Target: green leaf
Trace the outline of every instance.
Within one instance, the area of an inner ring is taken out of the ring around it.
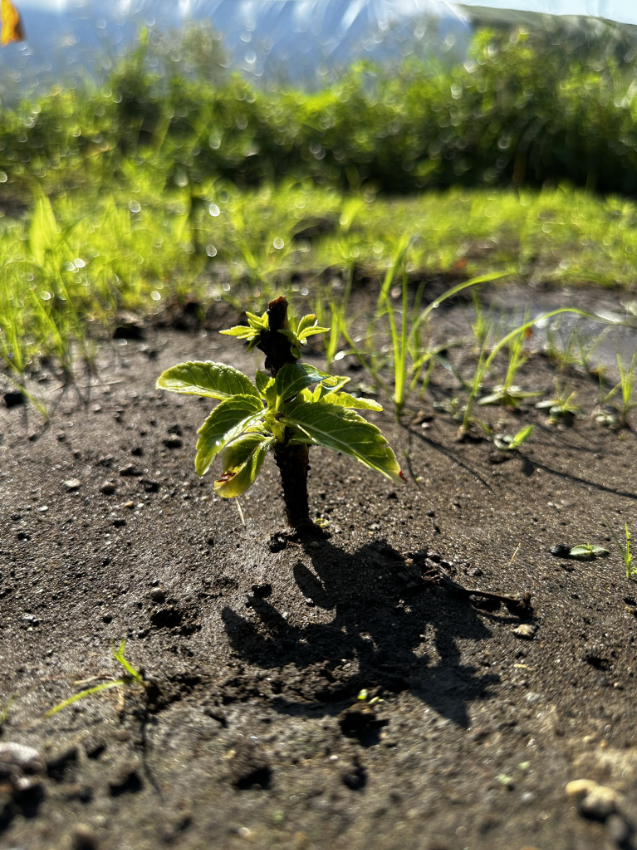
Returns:
[[[259,392],[263,395],[266,391],[269,386],[274,384],[274,379],[267,373],[260,370],[257,370],[255,378],[255,383]]]
[[[303,317],[299,323],[296,332],[296,336],[301,344],[306,344],[306,339],[313,335],[329,332],[329,328],[318,327],[318,318],[314,314],[310,314]]]
[[[247,311],[246,312],[246,316],[248,320],[250,327],[259,332],[269,329],[269,317],[267,311],[260,317]]]
[[[219,332],[221,334],[236,337],[243,339],[252,339],[255,335],[255,331],[251,327],[243,325],[235,326],[229,329],[223,330]]]
[[[517,449],[521,445],[529,438],[532,433],[534,429],[534,425],[531,424],[518,431],[511,440],[508,447],[512,450]]]
[[[317,387],[314,395],[318,394],[315,400],[320,400],[330,393],[339,391],[342,387],[348,383],[351,379],[347,377],[331,376],[322,381],[320,387]]]
[[[571,548],[569,552],[569,557],[578,560],[593,560],[599,557],[606,557],[609,555],[609,551],[603,547],[595,544],[582,544]]]
[[[159,377],[156,384],[157,388],[179,393],[196,395],[223,400],[235,395],[245,395],[258,396],[258,391],[248,378],[240,372],[232,367],[222,364],[209,361],[189,361],[170,368]]]
[[[199,476],[204,475],[216,455],[228,442],[236,437],[247,427],[257,421],[264,411],[260,398],[250,395],[236,395],[221,402],[212,412],[198,431],[199,435],[196,449],[195,468]]]
[[[29,244],[29,249],[36,263],[42,267],[44,263],[47,251],[55,247],[60,238],[60,231],[50,202],[42,190],[38,188],[37,195],[31,216],[31,221],[28,234]]]
[[[314,367],[306,364],[294,363],[296,364],[287,364],[281,368],[277,374],[275,381],[277,404],[278,407],[282,401],[286,401],[294,397],[303,389],[327,377],[325,373],[321,372]]]
[[[302,344],[306,344],[306,340],[311,336],[323,333],[328,333],[330,329],[318,326],[316,326],[311,328],[307,329],[298,337]]]
[[[284,417],[281,421],[296,432],[296,436],[304,437],[305,441],[347,454],[370,468],[379,472],[392,480],[398,481],[402,475],[393,451],[377,427],[365,420],[353,411],[322,401],[299,404],[289,415]]]
[[[480,399],[477,403],[482,406],[486,405],[503,404],[501,405],[516,407],[518,402],[523,400],[541,395],[541,392],[531,391],[525,391],[516,386],[512,385],[508,387],[499,386],[495,388],[493,393]]]
[[[334,391],[323,395],[320,399],[320,401],[350,409],[362,409],[378,411],[382,411],[383,407],[377,402],[370,399],[358,398],[347,393]]]
[[[317,325],[318,320],[316,314],[308,314],[300,319],[296,331],[297,336],[299,336],[307,329]]]
[[[237,497],[246,491],[254,482],[259,473],[265,458],[274,441],[274,437],[258,434],[248,434],[235,441],[224,450],[223,457],[223,475],[213,483],[216,494],[225,498]]]

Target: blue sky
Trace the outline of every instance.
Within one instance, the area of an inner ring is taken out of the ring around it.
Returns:
[[[483,6],[492,8],[513,9],[522,11],[547,13],[559,15],[588,15],[637,25],[637,0],[486,0],[463,0],[462,5],[469,6]],[[78,5],[76,0],[16,0],[18,7],[46,9],[52,11],[72,9]],[[128,0],[95,0],[90,4],[94,9],[119,7],[123,10],[127,7],[134,4]],[[181,6],[184,12],[188,11],[190,0],[176,0],[175,5]],[[155,5],[152,1],[144,3],[145,9],[151,9]],[[195,1],[194,5],[200,5]]]

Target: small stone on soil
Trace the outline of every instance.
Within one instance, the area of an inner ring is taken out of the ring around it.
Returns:
[[[66,489],[70,492],[78,490],[81,486],[81,482],[78,478],[68,479],[68,480],[64,481],[64,485]]]
[[[136,467],[132,464],[128,464],[119,470],[119,475],[123,477],[134,477],[141,476],[142,472]]]
[[[95,850],[98,846],[98,840],[97,835],[93,829],[88,825],[84,824],[77,824],[74,829],[72,839],[72,846],[73,850]]]
[[[111,495],[115,493],[116,488],[116,484],[111,481],[104,481],[100,489],[103,494],[107,495]]]
[[[537,632],[537,626],[533,624],[527,623],[523,623],[513,629],[513,634],[519,638],[528,640],[532,640]]]
[[[163,443],[166,448],[171,449],[177,449],[183,447],[183,442],[181,438],[176,436],[172,436],[163,439]]]
[[[45,769],[45,765],[37,750],[27,746],[11,742],[0,743],[0,778],[11,776],[15,769],[27,774],[38,774],[43,773]]]
[[[567,783],[566,792],[569,797],[573,797],[577,799],[579,810],[582,815],[591,818],[604,821],[610,815],[619,810],[621,801],[620,795],[613,789],[607,786],[602,786],[590,779],[580,779]]]

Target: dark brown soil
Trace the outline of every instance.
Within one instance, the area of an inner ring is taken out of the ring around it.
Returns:
[[[457,423],[424,400],[397,426],[389,413],[375,416],[403,461],[408,482],[399,489],[348,459],[313,448],[309,486],[312,514],[328,520],[325,538],[303,543],[286,538],[277,470],[272,459],[240,507],[214,496],[211,476],[199,481],[193,470],[195,434],[209,407],[204,401],[158,393],[153,383],[161,370],[187,357],[231,362],[251,373],[261,358],[243,354],[235,342],[163,331],[144,342],[115,342],[102,350],[99,381],[86,408],[70,388],[58,405],[50,427],[38,438],[36,415],[19,405],[0,412],[0,709],[10,703],[0,739],[0,848],[118,848],[346,848],[564,850],[632,847],[631,824],[637,823],[636,594],[603,522],[634,525],[636,440],[633,431],[607,431],[590,418],[597,386],[581,373],[567,376],[586,415],[569,428],[552,426],[532,406],[521,414],[496,409],[488,415],[507,434],[535,421],[536,432],[520,453],[499,464],[491,442],[455,442]],[[126,656],[150,684],[104,691],[45,719],[43,713],[75,692],[120,674],[109,645],[126,637]],[[589,779],[614,789],[616,814],[584,817],[564,787],[574,779]],[[441,574],[468,588],[532,596],[533,613],[527,620],[435,581]],[[611,557],[580,563],[549,554],[553,545],[607,544]],[[22,771],[3,767],[3,744],[33,746],[42,759]],[[539,354],[523,370],[523,385],[549,391],[554,371]],[[520,625],[537,627],[531,640],[514,633]],[[458,362],[471,362],[469,350],[458,352]]]

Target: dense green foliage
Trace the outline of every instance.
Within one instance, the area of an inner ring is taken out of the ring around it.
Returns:
[[[126,157],[150,149],[161,154],[167,186],[222,177],[242,187],[293,177],[353,189],[365,186],[388,193],[404,193],[427,187],[522,184],[540,185],[547,181],[564,181],[605,191],[633,193],[637,190],[637,110],[634,55],[605,53],[603,47],[583,50],[567,38],[548,41],[519,32],[508,34],[478,31],[465,64],[448,68],[412,58],[393,73],[358,64],[328,89],[311,92],[285,87],[259,88],[237,75],[204,72],[218,45],[201,38],[192,55],[201,58],[185,71],[179,64],[159,63],[145,39],[116,67],[107,83],[89,90],[58,90],[0,115],[0,169],[15,188],[24,188],[33,176],[53,189],[84,182],[94,176],[110,183],[126,181]]]

